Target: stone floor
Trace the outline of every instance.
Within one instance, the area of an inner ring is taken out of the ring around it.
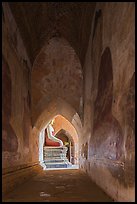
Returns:
[[[32,178],[16,189],[11,193],[7,195],[3,202],[70,202],[113,202],[111,198],[110,198],[97,186],[92,182],[86,174],[78,169],[67,169],[63,170],[57,170],[43,171],[39,174],[36,176]]]

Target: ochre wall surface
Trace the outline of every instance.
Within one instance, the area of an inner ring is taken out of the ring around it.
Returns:
[[[3,184],[3,191],[6,192],[13,189],[16,185],[28,178],[30,175],[29,171],[33,175],[32,171],[35,163],[35,167],[38,161],[38,138],[34,136],[32,130],[30,108],[31,110],[30,81],[30,63],[18,29],[13,17],[7,4],[3,4],[3,11],[4,15],[2,21],[2,60],[2,162]]]
[[[69,104],[80,114],[80,100],[82,97],[83,77],[81,65],[79,60],[76,54],[69,44],[64,39],[56,37],[49,40],[43,48],[36,58],[34,62],[33,67],[31,78],[31,85],[32,107],[32,119],[34,123],[42,112],[46,109],[51,102],[56,100],[56,99],[60,98],[64,100]]]
[[[134,201],[135,197],[135,154],[135,136],[134,132],[135,94],[135,78],[134,74],[135,70],[134,59],[134,45],[135,41],[134,26],[135,21],[134,17],[135,13],[134,3],[97,3],[88,46],[84,68],[85,72],[84,97],[84,121],[83,136],[81,139],[81,145],[80,149],[81,153],[80,160],[81,168],[89,174],[93,180],[107,192],[114,200],[121,201]]]
[[[12,189],[38,171],[39,145],[38,141],[40,131],[45,128],[50,121],[55,118],[54,128],[56,133],[63,130],[71,137],[74,142],[76,156],[79,160],[80,168],[84,171],[108,194],[116,201],[135,201],[135,103],[135,4],[132,2],[122,2],[86,3],[71,3],[64,4],[63,2],[55,3],[39,3],[33,4],[29,2],[8,3],[6,2],[2,4],[2,158],[3,180],[3,191],[4,193]]]

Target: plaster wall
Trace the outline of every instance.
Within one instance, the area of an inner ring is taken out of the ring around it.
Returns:
[[[80,164],[81,168],[88,173],[95,182],[116,201],[135,201],[135,155],[135,149],[134,144],[135,138],[134,129],[135,97],[134,88],[135,57],[134,53],[135,49],[135,7],[134,3],[126,2],[128,3],[112,3],[97,3],[94,16],[86,57],[84,68],[85,72],[84,85],[84,122],[83,135],[81,139],[80,153],[81,151]]]

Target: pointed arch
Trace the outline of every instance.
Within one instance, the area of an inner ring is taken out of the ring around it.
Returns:
[[[81,99],[83,96],[83,74],[81,64],[79,59],[73,48],[69,44],[64,38],[54,37],[47,41],[36,58],[33,65],[31,77],[31,84],[32,90],[31,88],[32,104],[32,121],[34,125],[40,112],[42,112],[49,103],[56,100],[56,98],[61,98],[73,107],[80,116],[82,115],[82,108]]]
[[[44,127],[46,127],[50,121],[58,115],[62,115],[65,118],[72,124],[76,131],[79,138],[81,135],[82,125],[81,120],[78,114],[74,108],[69,104],[67,102],[60,98],[57,98],[57,99],[53,101],[46,107],[45,108],[37,118],[37,120],[35,122],[33,127],[37,128],[40,132]]]
[[[73,162],[74,164],[78,164],[79,162],[78,158],[79,154],[79,140],[77,132],[76,133],[75,129],[69,121],[67,123],[70,123],[69,127],[68,124],[65,125],[65,121],[64,124],[64,125],[58,127],[60,128],[55,129],[55,135],[61,134],[62,133],[66,135],[69,139],[73,145],[72,152],[73,150]],[[66,120],[65,117],[64,120]],[[61,122],[62,124],[62,119]],[[60,115],[59,117],[61,117]],[[68,126],[68,128],[66,127]]]
[[[69,127],[65,126],[64,129],[68,131],[71,135],[74,141],[74,163],[77,164],[79,163],[78,159],[79,153],[79,138],[81,135],[82,126],[81,121],[79,116],[73,108],[63,100],[59,98],[51,103],[50,103],[48,107],[40,114],[33,128],[36,128],[38,131],[40,136],[40,140],[39,151],[40,159],[38,160],[42,161],[44,157],[40,156],[43,154],[43,147],[45,139],[44,138],[44,130],[47,126],[50,121],[51,121],[54,117],[56,121],[56,118],[59,116],[57,115],[61,115],[62,118],[64,118],[64,120],[68,121],[69,125]],[[59,127],[61,128],[55,130],[56,134],[62,127],[63,129],[63,125]],[[69,130],[70,126],[72,131],[70,132]],[[57,108],[52,108],[53,106],[53,105]]]

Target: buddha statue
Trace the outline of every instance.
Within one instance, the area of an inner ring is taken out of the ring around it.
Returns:
[[[45,146],[56,146],[63,147],[63,142],[59,139],[55,137],[55,132],[53,126],[54,120],[52,120],[47,127],[47,129],[45,131],[45,139],[46,137],[45,144],[46,142]]]

